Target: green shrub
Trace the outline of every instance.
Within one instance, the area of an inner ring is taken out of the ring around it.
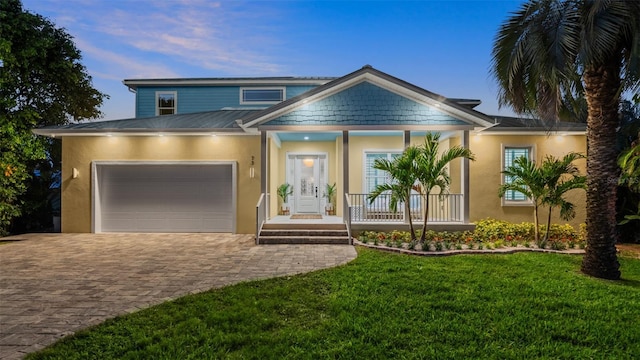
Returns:
[[[579,227],[579,242],[585,242],[587,237],[586,223],[581,223]]]
[[[551,249],[556,250],[564,250],[568,247],[567,246],[564,242],[560,241],[551,241],[550,244]]]
[[[486,219],[476,222],[476,229],[473,234],[473,238],[486,243],[493,242],[499,247],[505,243],[518,244],[528,242],[533,242],[535,238],[534,233],[534,224],[526,222],[516,224],[504,221],[492,219]],[[556,224],[552,224],[550,228],[549,237],[549,241],[559,241],[565,244],[571,241],[577,243],[583,240],[583,226],[580,227],[580,232],[576,231],[571,225],[567,224],[562,225]],[[546,225],[540,225],[540,234],[546,233]],[[547,244],[539,244],[541,248]]]
[[[441,241],[435,241],[435,250],[438,251],[442,251],[443,249],[443,242]]]

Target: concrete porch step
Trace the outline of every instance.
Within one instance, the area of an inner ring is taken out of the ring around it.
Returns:
[[[313,237],[317,236],[326,237],[337,237],[342,236],[347,237],[349,232],[345,229],[338,229],[334,230],[330,229],[288,229],[263,229],[260,236],[269,236],[273,237],[277,236],[292,237],[290,236],[307,237]]]
[[[260,236],[260,244],[268,245],[279,244],[321,244],[344,245],[349,245],[349,239],[346,235],[344,236]]]
[[[348,245],[350,242],[348,231],[345,224],[311,224],[288,223],[284,224],[264,224],[259,237],[259,244],[343,244]]]
[[[343,223],[265,223],[262,228],[263,230],[272,229],[292,229],[315,230],[346,230],[346,225]]]

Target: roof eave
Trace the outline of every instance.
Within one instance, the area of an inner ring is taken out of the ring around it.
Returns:
[[[556,129],[532,128],[492,128],[481,132],[482,135],[548,135],[557,135],[561,136],[568,135],[586,135],[586,130],[566,129],[562,129],[560,128]],[[480,133],[480,131],[475,133]]]
[[[320,77],[307,79],[299,78],[283,79],[271,78],[259,79],[261,78],[252,79],[248,78],[224,79],[182,79],[178,78],[174,79],[127,79],[123,80],[123,84],[134,91],[139,86],[244,86],[253,85],[257,86],[280,85],[313,85],[315,86],[322,85],[334,79],[329,77]]]

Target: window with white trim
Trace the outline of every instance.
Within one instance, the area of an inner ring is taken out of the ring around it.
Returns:
[[[401,151],[391,151],[389,152],[365,152],[364,167],[364,187],[363,189],[366,194],[371,193],[375,189],[377,185],[382,185],[391,181],[390,175],[385,171],[376,169],[373,167],[376,159],[386,159],[391,161],[397,156],[401,155]]]
[[[156,115],[170,115],[176,113],[177,105],[177,91],[157,91],[156,94]]]
[[[240,104],[273,104],[278,103],[284,101],[286,93],[286,89],[283,87],[278,87],[274,88],[240,88]]]
[[[503,146],[503,164],[502,169],[504,170],[513,165],[515,160],[521,157],[524,157],[531,160],[533,156],[533,146]],[[503,202],[527,204],[532,201],[522,193],[514,190],[509,190],[504,193]],[[508,184],[514,180],[510,177],[503,174],[503,183]]]

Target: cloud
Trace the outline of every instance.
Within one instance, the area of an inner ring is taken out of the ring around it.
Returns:
[[[277,20],[281,15],[268,1],[249,4],[242,2],[212,2],[207,0],[137,1],[41,0],[24,0],[25,7],[48,16],[59,26],[65,27],[75,38],[78,46],[87,57],[103,64],[96,76],[131,77],[135,76],[146,77],[161,77],[186,76],[185,72],[203,74],[207,69],[223,76],[279,74],[285,70],[278,64],[277,55],[279,46]]]
[[[178,77],[179,75],[166,66],[144,62],[136,61],[127,56],[97,47],[81,38],[76,38],[75,43],[85,56],[94,59],[99,59],[100,62],[107,65],[107,71],[94,70],[91,72],[94,76],[106,79],[115,80],[121,80],[124,78],[161,78]]]
[[[273,54],[273,47],[277,45],[273,29],[268,23],[273,20],[270,9],[254,9],[240,3],[213,3],[197,0],[183,0],[179,2],[137,2],[139,11],[132,7],[115,9],[108,15],[96,19],[94,31],[104,34],[140,51],[168,57],[169,59],[205,69],[234,74],[266,74],[280,72],[281,68],[268,54]]]

